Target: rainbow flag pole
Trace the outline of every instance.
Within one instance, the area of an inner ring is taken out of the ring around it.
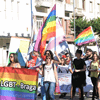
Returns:
[[[41,57],[43,57],[46,47],[46,41],[53,37],[55,37],[56,33],[56,4],[55,4],[48,16],[46,20],[44,22],[39,31],[36,42],[34,48],[35,51],[40,51],[41,55]]]

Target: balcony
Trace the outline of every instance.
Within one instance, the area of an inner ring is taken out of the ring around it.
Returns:
[[[72,12],[73,10],[73,5],[71,4],[67,4],[66,2],[65,6],[65,10],[69,12]]]
[[[41,7],[39,6],[47,7],[51,7],[53,3],[53,0],[35,0],[36,7]]]
[[[63,2],[65,0],[55,0],[58,1]]]
[[[75,16],[84,16],[83,11],[83,9],[81,8],[75,8]]]

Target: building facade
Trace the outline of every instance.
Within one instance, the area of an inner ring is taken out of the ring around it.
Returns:
[[[28,37],[26,38],[30,37],[31,33],[31,7],[30,0],[0,0],[0,66],[4,66],[7,65],[7,61],[8,57],[9,47],[11,36],[24,37]]]
[[[75,0],[75,14],[76,16],[85,18],[89,20],[91,19],[100,17],[100,0]]]
[[[7,55],[9,51],[9,45],[11,36],[26,37],[28,37],[28,39],[31,35],[31,0],[0,0],[0,56],[0,66],[2,65],[6,65],[7,57]],[[57,17],[59,17],[64,30],[67,38],[68,43],[73,43],[74,41],[74,32],[71,31],[70,26],[70,19],[74,18],[73,17],[73,0],[32,0],[33,22],[33,30],[37,30],[34,32],[38,32],[39,29],[43,23],[43,22],[47,17],[51,10],[55,3],[56,5],[56,13]],[[75,15],[78,19],[78,17],[82,17],[87,19],[89,20],[95,18],[100,17],[100,0],[75,0]]]
[[[28,37],[30,35],[31,29],[31,18],[30,20],[31,16],[31,7],[30,0],[0,0],[0,28],[1,26],[0,31],[0,36],[17,36]]]
[[[59,17],[60,20],[66,35],[67,39],[68,42],[72,42],[74,41],[74,37],[72,33],[71,35],[70,22],[71,14],[73,11],[73,2],[72,4],[71,0],[34,0],[33,3],[33,12],[34,16],[36,19],[35,23],[36,23],[37,30],[39,30],[39,29],[43,22],[47,17],[51,10],[55,3],[56,5],[56,16]]]

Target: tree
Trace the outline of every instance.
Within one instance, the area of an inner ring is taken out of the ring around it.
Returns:
[[[81,18],[77,18],[79,19],[75,19],[75,24],[76,32],[76,36],[79,34],[85,29],[90,26],[92,26],[94,32],[98,33],[96,34],[100,36],[100,18],[90,20],[89,22],[88,20]],[[74,32],[74,20],[72,18],[71,23],[71,28]]]
[[[96,18],[98,19],[93,19],[91,23],[92,28],[93,26],[93,31],[97,33],[98,36],[100,36],[100,18]]]
[[[80,33],[85,29],[90,26],[89,25],[89,24],[87,20],[82,18],[77,18],[79,19],[75,19],[75,26],[76,32],[76,36]],[[74,19],[72,19],[71,22],[71,27],[74,32]]]

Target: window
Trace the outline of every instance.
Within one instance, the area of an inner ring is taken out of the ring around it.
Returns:
[[[48,8],[42,7],[36,7],[36,11],[39,12],[47,13]]]
[[[93,11],[93,2],[90,1],[90,10],[89,8],[91,14]]]
[[[12,19],[13,21],[13,10],[14,0],[11,0],[11,9]]]
[[[11,0],[11,11],[13,11],[13,6],[14,0]]]
[[[68,17],[69,17],[69,12],[65,12],[65,16]]]
[[[19,0],[17,3],[17,16],[19,20]]]
[[[36,22],[37,32],[39,30],[43,23],[43,18],[41,17],[36,17]]]
[[[97,12],[100,13],[100,3],[98,3],[97,6]]]
[[[5,10],[4,8],[5,14],[5,20],[6,18],[6,0],[4,0],[5,4]]]
[[[83,8],[84,11],[85,9],[85,0],[82,0]]]
[[[59,1],[63,2],[63,0],[56,0]]]

